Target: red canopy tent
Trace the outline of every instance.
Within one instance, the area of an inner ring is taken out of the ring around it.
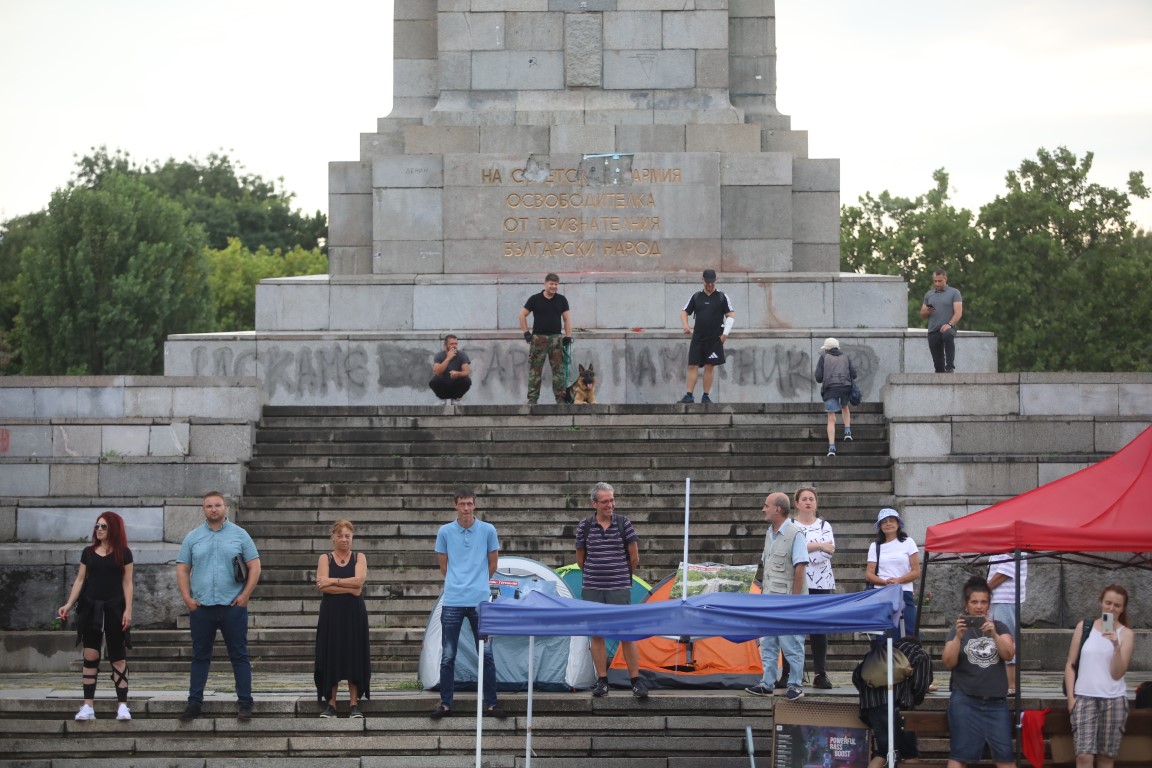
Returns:
[[[1020,628],[1020,561],[1026,559],[1046,558],[1104,567],[1152,568],[1152,428],[1147,429],[1114,455],[1084,469],[986,509],[927,529],[925,543],[925,559],[920,592],[920,616],[929,563],[974,559],[990,554],[1013,553],[1016,564],[1016,625]],[[1022,686],[1016,688],[1015,711],[1022,712]],[[1023,659],[1022,636],[1017,634],[1017,664]],[[1020,742],[1018,738],[1016,760],[1020,764]]]
[[[1041,556],[1100,565],[1152,568],[1152,448],[1152,428],[1147,429],[1114,455],[1082,470],[981,511],[927,528],[925,547],[927,558],[935,562],[953,558],[931,557],[936,555],[969,553],[992,554],[1026,551]]]

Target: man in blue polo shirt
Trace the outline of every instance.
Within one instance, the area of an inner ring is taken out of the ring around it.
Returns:
[[[631,603],[632,574],[639,564],[638,549],[638,537],[629,519],[615,513],[614,489],[611,485],[601,482],[593,486],[590,495],[595,514],[579,522],[576,529],[576,550],[577,562],[582,571],[582,600],[606,604],[627,605]],[[608,662],[604,637],[592,637],[590,644],[597,680],[592,690],[593,697],[599,698],[608,695],[607,668]],[[638,650],[635,641],[621,641],[621,648],[629,673],[633,696],[642,700],[648,697],[647,687],[638,675]]]
[[[472,489],[465,487],[457,491],[454,498],[456,520],[439,528],[435,546],[440,568],[445,577],[441,615],[442,650],[439,681],[440,703],[430,716],[435,720],[451,714],[454,694],[455,666],[459,637],[463,621],[467,619],[474,639],[478,637],[478,606],[490,598],[489,581],[497,568],[500,545],[495,527],[475,517],[476,497]],[[491,641],[484,644],[483,715],[503,719],[507,715],[496,701],[496,671]]]
[[[204,523],[188,533],[182,543],[177,560],[176,572],[178,589],[188,610],[193,649],[187,707],[180,716],[181,721],[190,721],[200,716],[217,630],[223,636],[233,669],[238,706],[237,720],[245,721],[251,719],[253,706],[251,664],[247,649],[248,603],[261,574],[259,554],[249,534],[243,528],[226,520],[228,509],[223,493],[211,490],[203,498]],[[234,560],[238,555],[247,566],[245,581],[238,581],[235,576]]]

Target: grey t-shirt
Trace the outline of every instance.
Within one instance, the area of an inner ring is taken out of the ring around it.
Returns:
[[[448,381],[452,380],[450,375],[452,371],[461,371],[463,366],[470,363],[470,359],[466,353],[461,351],[457,350],[457,354],[444,370],[439,376],[434,376],[435,379]],[[434,355],[433,364],[441,364],[447,357],[447,350],[441,350]]]
[[[973,696],[1002,698],[1007,696],[1008,686],[1004,660],[1000,658],[994,638],[986,635],[975,629],[968,628],[962,638],[958,665],[952,670],[951,689]],[[1012,633],[1002,622],[994,621],[996,635]],[[951,640],[956,634],[955,625],[948,630],[945,642]]]
[[[928,315],[928,331],[936,331],[943,325],[951,321],[954,311],[954,303],[962,303],[962,298],[958,289],[948,285],[943,291],[937,291],[933,288],[926,293],[923,303],[935,310]]]

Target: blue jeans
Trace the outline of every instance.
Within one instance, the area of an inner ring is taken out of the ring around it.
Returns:
[[[232,666],[238,703],[249,706],[253,705],[252,686],[252,671],[247,642],[248,611],[246,606],[220,605],[202,605],[190,614],[190,629],[193,651],[188,700],[190,704],[202,705],[217,629],[223,637]]]
[[[450,709],[453,705],[455,668],[459,637],[463,621],[467,618],[473,638],[478,638],[478,611],[476,607],[441,606],[441,614],[442,654],[440,668],[440,691],[441,705]],[[484,661],[483,702],[486,709],[497,704],[496,685],[496,670],[491,642],[485,642]]]
[[[883,635],[892,637],[894,641],[900,639],[905,636],[912,636],[919,639],[919,635],[916,631],[917,610],[916,605],[916,600],[914,591],[902,591],[903,602],[902,615],[903,632],[901,633],[899,626],[897,629],[886,631]]]
[[[981,699],[953,689],[947,707],[947,714],[951,736],[949,758],[961,762],[975,762],[981,759],[984,746],[988,746],[992,762],[1010,762],[1014,760],[1012,740],[1013,718],[1005,698]]]
[[[914,591],[903,591],[903,601],[904,603],[903,614],[904,636],[912,636],[919,637],[916,627],[917,615],[916,600]]]
[[[789,686],[801,687],[804,670],[804,635],[799,635],[766,636],[760,639],[761,657],[764,672],[760,685],[770,689],[775,686],[778,666],[778,657],[781,650],[789,667],[789,673],[787,682]]]

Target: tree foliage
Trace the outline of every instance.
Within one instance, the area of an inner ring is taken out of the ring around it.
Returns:
[[[216,302],[218,330],[227,331],[253,330],[255,326],[255,287],[261,279],[327,273],[327,257],[317,248],[309,250],[298,247],[286,253],[261,247],[254,252],[246,248],[238,238],[229,238],[227,248],[210,251],[208,255],[211,267],[209,283]]]
[[[103,178],[113,172],[137,176],[151,188],[168,198],[178,201],[188,209],[192,219],[204,227],[210,248],[225,249],[229,237],[236,237],[249,248],[279,249],[286,252],[298,247],[307,249],[324,248],[327,235],[326,217],[320,210],[309,216],[291,208],[293,196],[257,175],[242,173],[242,167],[226,155],[213,153],[203,162],[193,158],[181,161],[170,158],[163,162],[135,163],[127,153],[120,151],[110,153],[102,146],[77,162],[76,182],[81,185],[98,189]]]
[[[909,323],[917,323],[920,299],[931,285],[931,271],[942,266],[952,275],[960,275],[975,258],[983,243],[974,229],[975,217],[967,208],[958,210],[948,203],[948,174],[941,168],[933,173],[934,187],[924,194],[912,199],[896,197],[884,190],[877,198],[867,193],[860,201],[860,207],[845,206],[842,215],[841,260],[850,271],[901,276],[909,286]]]
[[[258,176],[247,174],[225,154],[211,154],[205,163],[195,159],[137,164],[127,153],[99,148],[77,161],[74,179],[54,194],[47,209],[0,223],[0,373],[161,373],[163,339],[170,333],[253,328],[255,282],[262,278],[326,271],[326,217],[319,211],[310,216],[291,209],[292,195]],[[218,305],[212,289],[220,291]]]
[[[190,221],[185,208],[148,188],[140,179],[116,171],[103,178],[98,188],[74,186],[55,192],[49,205],[47,218],[32,244],[23,251],[23,269],[20,278],[23,373],[43,375],[161,373],[163,341],[171,333],[210,330],[213,316],[202,227]]]
[[[930,285],[932,269],[942,267],[964,296],[964,328],[996,333],[1001,371],[1121,371],[1146,369],[1152,349],[1148,334],[1139,332],[1152,317],[1152,295],[1143,287],[1152,271],[1152,250],[1147,233],[1137,232],[1129,218],[1130,197],[1148,197],[1141,173],[1131,173],[1127,193],[1088,181],[1094,155],[1079,157],[1062,146],[1055,151],[1042,150],[1006,175],[1006,192],[982,207],[976,218],[947,204],[947,173],[936,171],[933,190],[915,199],[865,195],[859,207],[846,206],[842,216],[842,258],[850,269],[903,276],[910,285],[909,325],[921,325],[916,309]]]

